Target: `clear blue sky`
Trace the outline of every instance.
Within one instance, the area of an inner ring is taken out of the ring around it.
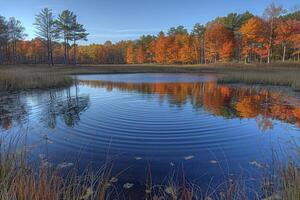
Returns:
[[[218,16],[223,16],[231,12],[235,12],[240,13],[248,10],[257,15],[262,15],[263,11],[267,5],[271,3],[271,0],[0,0],[0,15],[7,17],[13,16],[22,21],[29,39],[34,37],[34,17],[42,8],[46,7],[51,8],[56,16],[63,10],[68,9],[75,12],[78,16],[79,22],[85,25],[86,29],[90,34],[88,43],[102,43],[107,40],[115,42],[124,39],[136,39],[143,34],[156,34],[161,30],[165,31],[173,26],[183,25],[190,30],[195,23],[199,22],[204,24]],[[289,9],[298,4],[300,4],[300,0],[276,0],[275,3]]]

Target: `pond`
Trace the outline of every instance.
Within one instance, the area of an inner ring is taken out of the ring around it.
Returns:
[[[70,163],[77,163],[81,169],[88,165],[95,169],[99,168],[107,160],[112,160],[114,164],[114,173],[120,173],[119,183],[123,184],[128,182],[137,185],[143,185],[146,175],[146,168],[151,168],[153,182],[161,183],[168,175],[184,173],[189,180],[204,187],[211,183],[212,177],[216,183],[225,176],[238,176],[242,173],[246,176],[255,178],[260,176],[260,169],[265,167],[272,162],[274,151],[291,146],[293,142],[298,142],[300,133],[300,94],[287,88],[281,88],[261,86],[233,85],[221,85],[216,83],[216,78],[212,75],[184,74],[118,74],[114,75],[84,75],[76,76],[77,83],[70,88],[55,90],[2,94],[0,98],[0,134],[12,136],[22,135],[26,137],[27,144],[30,149],[30,159],[35,162],[46,156],[53,167],[63,162]]]

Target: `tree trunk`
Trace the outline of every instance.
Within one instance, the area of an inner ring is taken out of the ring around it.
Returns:
[[[64,63],[67,64],[67,46],[66,41],[66,37],[64,34]]]
[[[67,64],[69,64],[69,50],[68,45],[69,41],[67,37],[66,42],[66,52]]]
[[[47,44],[47,51],[48,63],[49,67],[51,64],[51,52],[50,47],[51,49],[50,45],[50,41],[48,39]]]
[[[285,62],[286,52],[286,45],[283,45],[283,54],[282,61]]]
[[[74,65],[78,64],[77,63],[76,58],[76,41],[74,37],[73,50],[73,55]]]
[[[52,45],[52,41],[50,39],[50,55],[51,65],[54,66],[53,53]]]

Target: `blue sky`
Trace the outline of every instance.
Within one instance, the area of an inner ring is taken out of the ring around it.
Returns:
[[[199,22],[204,24],[218,16],[223,16],[231,12],[241,13],[248,10],[257,15],[262,15],[263,11],[267,5],[271,3],[271,0],[179,0],[0,0],[0,15],[7,17],[13,16],[20,20],[26,28],[26,32],[29,39],[34,37],[34,17],[42,8],[46,7],[51,8],[56,16],[63,10],[68,9],[74,12],[78,15],[78,19],[80,23],[84,24],[87,30],[90,34],[88,43],[102,43],[108,40],[115,42],[120,40],[135,39],[144,34],[156,34],[161,30],[165,31],[174,26],[183,25],[190,30],[194,24]],[[275,0],[276,4],[282,5],[287,9],[300,4],[300,0]]]

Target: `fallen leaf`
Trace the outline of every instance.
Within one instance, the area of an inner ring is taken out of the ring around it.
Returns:
[[[190,156],[186,156],[185,155],[184,160],[190,160],[194,158],[194,156],[192,155],[188,155]]]
[[[134,185],[133,183],[125,183],[123,186],[123,188],[128,189],[132,188]]]
[[[219,162],[215,160],[211,160],[210,163],[213,164],[217,164]]]
[[[71,163],[64,162],[59,164],[58,164],[57,168],[61,169],[71,167],[75,164]]]

